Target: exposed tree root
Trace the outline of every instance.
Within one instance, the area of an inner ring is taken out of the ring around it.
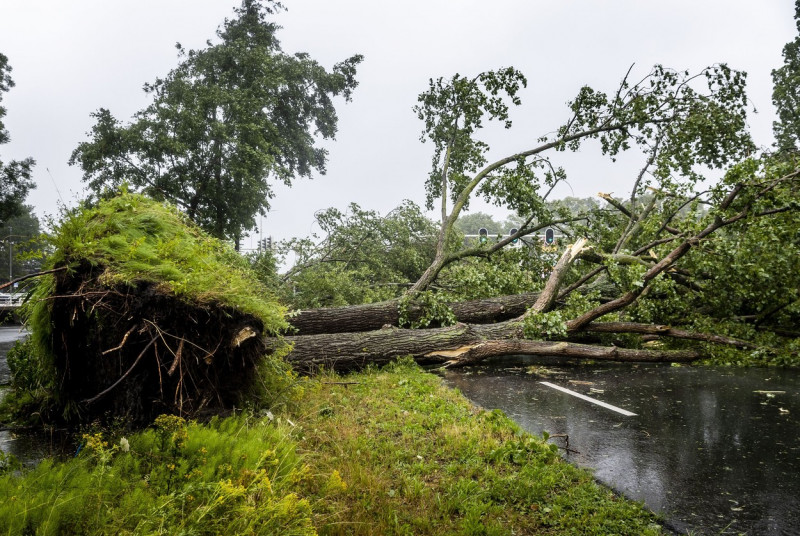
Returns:
[[[135,287],[105,288],[86,272],[83,277],[58,274],[56,292],[49,297],[53,326],[51,343],[55,348],[55,367],[62,408],[73,419],[75,411],[84,420],[111,415],[125,417],[132,422],[147,422],[162,412],[192,416],[204,411],[230,408],[239,401],[242,390],[254,376],[254,368],[264,352],[261,321],[231,309],[193,305],[159,291],[155,285],[141,284]]]

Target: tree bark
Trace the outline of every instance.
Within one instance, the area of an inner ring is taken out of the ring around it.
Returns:
[[[288,320],[293,328],[291,335],[311,335],[315,334],[359,332],[378,330],[385,326],[398,326],[399,319],[398,302],[394,300],[371,304],[303,310],[293,314]],[[479,324],[503,321],[520,316],[537,301],[539,293],[525,293],[491,298],[453,303],[449,304],[459,322],[474,324]],[[410,321],[420,317],[421,311],[412,307]]]
[[[561,341],[557,342],[527,340],[519,339],[521,328],[520,323],[511,321],[490,325],[480,326],[461,324],[445,328],[417,330],[390,328],[369,332],[307,335],[286,337],[285,341],[294,345],[286,360],[296,367],[308,370],[322,367],[340,370],[358,368],[371,364],[382,365],[400,357],[410,356],[421,364],[443,364],[449,368],[473,364],[487,358],[508,355],[565,356],[571,357],[621,361],[668,362],[685,362],[702,358],[702,353],[693,350],[677,351],[645,350],[595,346]]]
[[[311,369],[322,367],[337,369],[348,369],[361,367],[371,364],[380,365],[385,364],[399,357],[410,355],[423,364],[442,362],[441,358],[432,357],[426,360],[425,355],[437,349],[457,348],[480,341],[480,337],[467,324],[458,324],[452,327],[417,330],[390,328],[360,333],[335,333],[285,337],[286,342],[294,345],[286,360],[294,366],[303,369]]]
[[[734,338],[711,334],[692,332],[685,330],[677,329],[666,325],[652,324],[645,324],[629,322],[593,322],[584,327],[584,331],[598,333],[633,333],[647,335],[655,335],[688,340],[692,340],[717,344],[732,346],[739,348],[754,348],[755,346],[749,342]]]

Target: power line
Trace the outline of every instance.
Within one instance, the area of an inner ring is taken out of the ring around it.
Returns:
[[[45,168],[50,177],[59,198],[63,206],[65,206],[66,205],[55,181],[48,167]]]

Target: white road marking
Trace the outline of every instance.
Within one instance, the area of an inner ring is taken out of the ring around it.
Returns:
[[[636,416],[636,414],[620,408],[595,399],[548,382],[538,382],[544,385],[555,389],[589,402],[619,413],[626,416]]]

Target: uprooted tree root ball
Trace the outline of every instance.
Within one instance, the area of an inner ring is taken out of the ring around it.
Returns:
[[[171,207],[136,195],[124,194],[94,206],[76,211],[66,218],[53,237],[55,251],[50,260],[52,272],[41,278],[32,295],[26,311],[36,345],[43,386],[50,396],[49,410],[71,422],[123,417],[130,423],[145,423],[163,412],[190,417],[232,408],[248,393],[259,373],[258,366],[265,354],[264,335],[275,335],[285,328],[282,309],[249,271],[245,261],[227,245],[209,237],[187,222]]]
[[[82,419],[109,415],[126,417],[134,422],[148,422],[160,414],[196,415],[202,411],[229,408],[239,402],[239,390],[254,377],[254,370],[264,353],[261,321],[230,308],[194,306],[161,292],[152,283],[140,283],[133,287],[106,288],[96,283],[90,272],[83,277],[57,277],[56,293],[52,300],[53,346],[59,348],[54,361],[57,384],[66,404],[76,410]]]

